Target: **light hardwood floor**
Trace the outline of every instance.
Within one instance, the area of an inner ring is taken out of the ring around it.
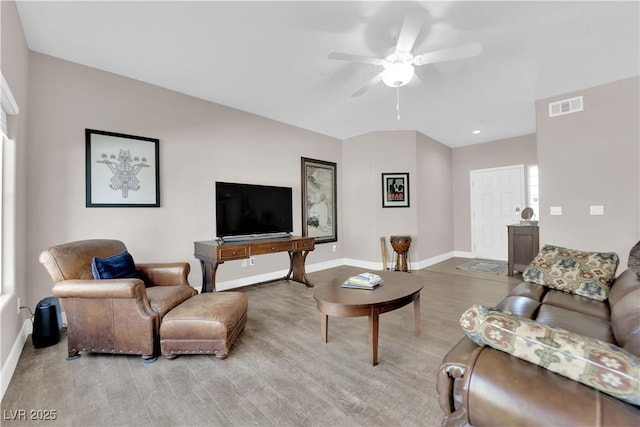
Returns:
[[[249,299],[248,322],[225,361],[207,355],[183,356],[171,361],[160,357],[156,363],[143,365],[137,356],[86,354],[76,361],[66,361],[66,339],[48,348],[34,349],[29,339],[25,345],[18,366],[1,405],[3,426],[251,426],[438,426],[442,418],[435,387],[435,380],[440,362],[447,351],[463,334],[458,324],[460,314],[473,303],[489,305],[497,303],[521,278],[460,271],[454,267],[468,260],[454,258],[428,268],[410,273],[422,277],[425,285],[421,295],[421,335],[415,337],[412,305],[381,315],[379,334],[379,366],[372,367],[369,362],[367,318],[329,318],[329,343],[323,344],[320,337],[320,317],[313,298],[313,290],[294,282],[279,282],[246,290]],[[363,270],[355,267],[339,267],[308,274],[312,283],[319,284],[331,277],[347,277]],[[55,421],[30,421],[31,411],[55,410]],[[27,420],[12,420],[20,410],[24,410]]]

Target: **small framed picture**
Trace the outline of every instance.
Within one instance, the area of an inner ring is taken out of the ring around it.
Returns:
[[[86,128],[85,132],[86,146],[86,207],[160,207],[159,170],[159,140],[155,139],[96,130]]]
[[[382,208],[395,207],[410,207],[409,186],[409,173],[382,173]]]

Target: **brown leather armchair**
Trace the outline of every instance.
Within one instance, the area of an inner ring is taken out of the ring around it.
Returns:
[[[161,320],[170,310],[197,293],[188,283],[189,264],[185,262],[171,263],[136,264],[136,269],[141,271],[148,284],[140,279],[129,278],[101,280],[94,280],[91,265],[93,257],[105,258],[127,251],[125,244],[119,240],[95,239],[60,244],[43,251],[38,258],[54,281],[53,294],[60,299],[68,322],[68,350],[69,360],[78,357],[80,351],[107,353],[140,354],[145,362],[155,361],[159,348],[159,328]]]

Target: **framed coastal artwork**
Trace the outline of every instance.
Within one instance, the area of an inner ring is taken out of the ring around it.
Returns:
[[[115,133],[90,129],[85,129],[86,157],[86,207],[160,207],[159,169],[159,139]]]
[[[337,168],[336,163],[301,157],[302,196],[302,234],[306,237],[314,237],[316,243],[337,242]]]

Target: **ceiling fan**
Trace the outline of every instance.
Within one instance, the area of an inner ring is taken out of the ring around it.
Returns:
[[[405,17],[398,38],[397,43],[393,51],[384,58],[377,58],[338,52],[331,52],[328,57],[332,59],[382,66],[383,70],[350,96],[358,97],[381,81],[386,85],[393,88],[398,88],[405,85],[413,78],[415,71],[414,67],[476,56],[482,51],[482,43],[465,44],[450,48],[433,51],[415,55],[411,52],[422,26],[422,13],[408,13]]]

